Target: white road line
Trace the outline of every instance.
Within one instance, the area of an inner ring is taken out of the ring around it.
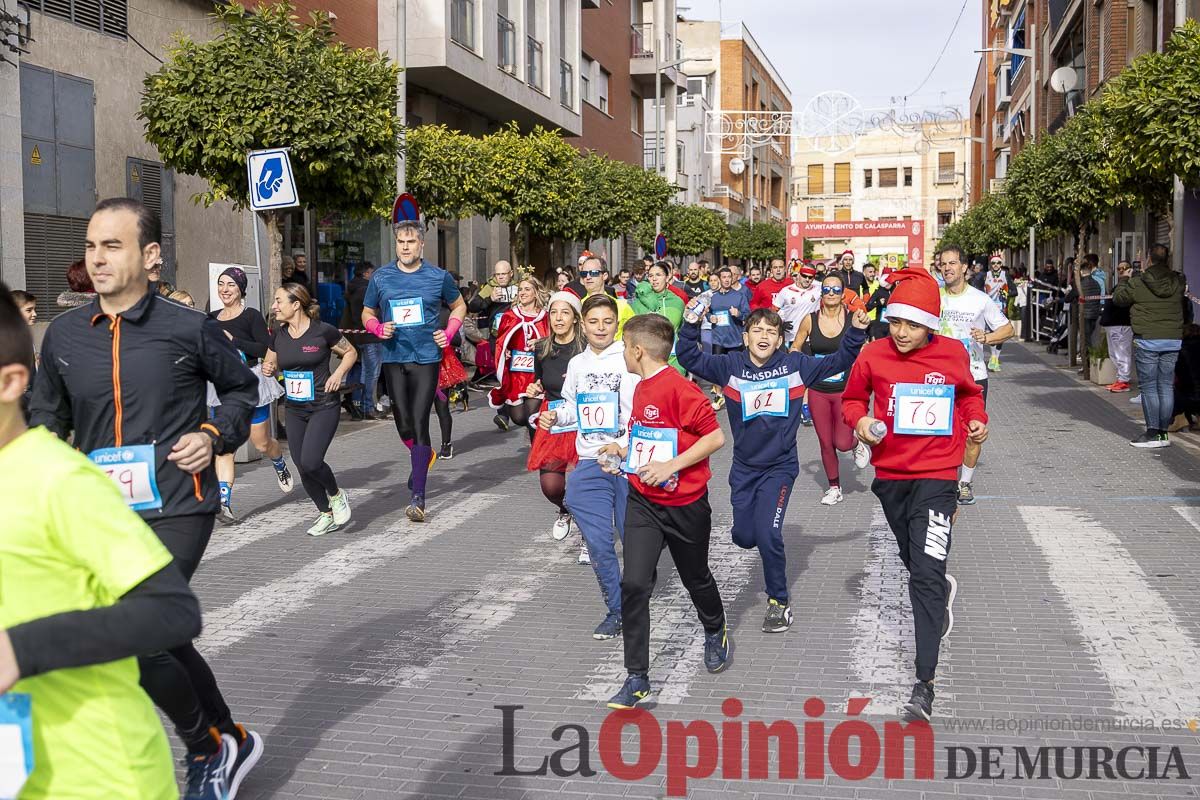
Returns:
[[[849,659],[858,687],[851,695],[872,697],[867,713],[886,714],[899,713],[908,699],[915,677],[915,635],[912,610],[908,592],[908,573],[898,555],[896,542],[881,508],[876,507],[872,516],[858,610],[851,623],[855,635]],[[937,704],[939,717],[951,715],[953,695],[948,692],[950,658],[947,638],[943,643],[939,654]]]
[[[232,526],[218,526],[214,533],[204,554],[205,561],[229,554],[263,539],[286,532],[293,527],[314,522],[318,513],[297,483],[297,491],[292,493],[294,501],[285,505],[251,514]],[[352,508],[368,501],[387,490],[379,489],[347,489]]]
[[[1141,718],[1189,718],[1200,708],[1200,647],[1188,636],[1168,603],[1152,586],[1143,570],[1117,537],[1101,525],[1078,511],[1063,508],[1023,506],[1018,509],[1033,539],[1045,557],[1052,580],[1084,638],[1085,645],[1106,676],[1117,701],[1119,713]]]
[[[198,643],[201,651],[215,655],[290,614],[308,607],[321,590],[346,584],[359,575],[384,564],[410,549],[427,543],[449,531],[459,529],[476,516],[505,499],[501,494],[454,494],[443,498],[430,511],[432,521],[422,524],[401,520],[388,527],[384,532],[356,539],[351,543],[326,553],[294,573],[249,591],[235,601],[204,616],[204,632]]]
[[[1200,507],[1192,506],[1175,506],[1174,510],[1198,531],[1200,531]]]
[[[671,569],[669,581],[663,581],[663,574],[651,600],[650,677],[655,690],[653,702],[672,705],[680,704],[688,697],[691,683],[703,664],[703,633],[690,597],[680,582],[675,570]],[[728,524],[712,529],[709,560],[726,609],[730,608],[756,573],[759,563],[757,550],[745,550],[733,544]],[[584,686],[574,695],[575,699],[600,702],[606,700],[619,690],[626,677],[623,648],[618,644],[591,672]]]
[[[537,530],[533,535],[542,540],[522,550],[503,572],[489,575],[480,584],[478,589],[462,593],[430,615],[429,624],[421,631],[396,631],[396,637],[379,653],[370,657],[379,667],[370,666],[345,679],[352,683],[407,687],[424,687],[435,676],[449,668],[464,656],[461,646],[478,642],[515,616],[521,603],[532,600],[548,580],[560,576],[565,565],[574,564],[578,553],[578,538],[574,536],[562,543],[551,540],[548,531]],[[424,650],[431,649],[437,654],[424,666],[398,663],[410,659],[419,635],[430,629],[440,629],[442,633],[434,645],[422,644]]]

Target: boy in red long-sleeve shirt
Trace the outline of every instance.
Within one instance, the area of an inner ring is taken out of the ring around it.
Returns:
[[[610,443],[601,452],[623,458],[622,470],[628,474],[630,487],[625,515],[624,568],[621,584],[625,663],[629,676],[620,691],[607,703],[609,708],[631,708],[649,695],[649,605],[662,549],[669,549],[681,581],[691,597],[705,634],[704,663],[709,672],[721,672],[728,664],[730,645],[723,603],[708,561],[712,511],[708,501],[709,457],[724,445],[724,435],[704,391],[667,365],[675,333],[671,323],[657,313],[631,318],[624,331],[626,369],[641,377],[633,397],[628,448]]]
[[[973,378],[967,354],[958,341],[935,334],[940,324],[940,296],[936,281],[922,269],[904,269],[891,274],[894,288],[888,307],[889,337],[866,344],[851,371],[842,397],[843,418],[861,440],[872,447],[872,462],[877,473],[871,489],[878,498],[899,546],[899,554],[909,574],[909,592],[914,616],[917,682],[905,710],[908,718],[930,720],[940,642],[953,625],[952,604],[958,586],[945,569],[957,505],[957,473],[968,439],[981,444],[987,437],[987,417],[980,387]],[[881,436],[871,430],[881,421],[887,432]],[[868,403],[874,394],[873,416],[868,414]]]

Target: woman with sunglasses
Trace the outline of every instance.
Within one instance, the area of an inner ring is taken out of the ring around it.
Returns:
[[[808,387],[808,405],[820,445],[822,463],[829,485],[820,502],[824,505],[835,505],[843,500],[840,484],[838,453],[853,451],[855,464],[860,470],[870,462],[870,452],[866,445],[857,441],[852,430],[844,422],[842,414],[842,393],[845,387],[847,371],[843,371],[822,380]],[[801,321],[792,347],[792,351],[800,351],[820,359],[838,352],[850,320],[851,312],[842,301],[846,290],[843,276],[838,272],[830,272],[822,279],[820,308]]]

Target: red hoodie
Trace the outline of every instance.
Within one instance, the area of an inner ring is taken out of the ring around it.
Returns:
[[[889,337],[874,341],[863,347],[850,372],[842,397],[843,420],[853,429],[868,412],[868,402],[874,394],[874,410],[872,416],[885,422],[888,431],[882,442],[872,448],[872,461],[878,478],[888,480],[936,479],[956,481],[965,450],[967,422],[976,420],[986,423],[988,419],[982,398],[982,389],[973,379],[966,350],[958,340],[931,334],[928,344],[920,349],[906,354],[901,354]],[[897,434],[893,432],[893,388],[900,383],[954,386],[955,396],[953,435],[947,436]]]
[[[777,293],[793,282],[786,278],[778,281],[768,277],[760,282],[755,289],[749,305],[752,311],[761,308],[773,308],[773,299]]]

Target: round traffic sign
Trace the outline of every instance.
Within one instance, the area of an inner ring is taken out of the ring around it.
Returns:
[[[403,221],[420,221],[420,207],[417,201],[413,195],[407,192],[398,195],[394,202],[392,214],[392,220],[393,224]]]
[[[662,259],[666,257],[667,253],[667,240],[664,234],[660,233],[656,236],[654,250],[657,258]]]

